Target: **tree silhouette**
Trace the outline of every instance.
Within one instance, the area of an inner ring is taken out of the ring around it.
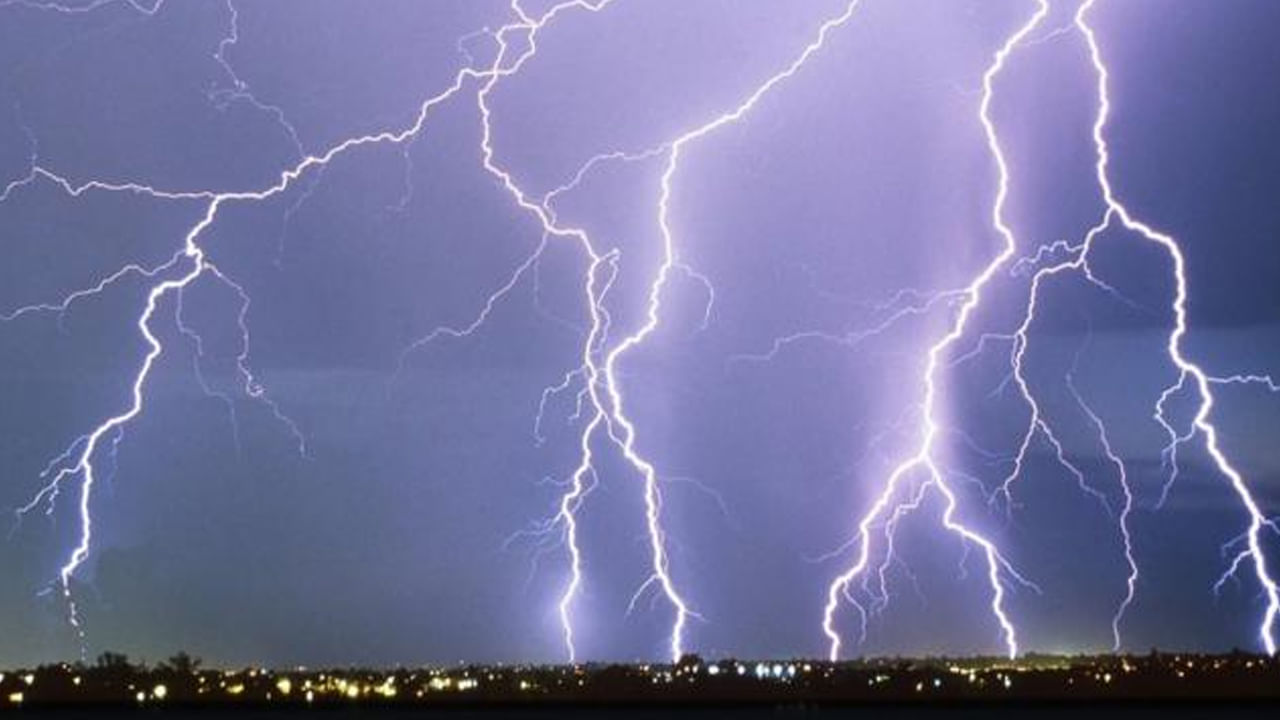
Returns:
[[[100,670],[119,671],[130,669],[131,665],[126,654],[107,651],[105,651],[97,656],[95,663],[96,668]]]
[[[184,651],[179,652],[160,664],[160,670],[167,672],[188,675],[196,673],[202,665],[202,661],[198,658],[193,657]]]

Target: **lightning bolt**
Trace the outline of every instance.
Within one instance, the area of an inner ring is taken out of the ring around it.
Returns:
[[[488,70],[464,65],[445,89],[421,102],[410,127],[347,138],[318,154],[304,153],[295,132],[289,132],[302,156],[297,163],[281,172],[278,181],[264,188],[247,191],[160,189],[141,182],[92,179],[77,183],[33,159],[28,174],[0,188],[0,204],[9,200],[16,192],[37,182],[50,182],[74,199],[90,192],[130,193],[165,201],[188,201],[204,203],[200,219],[187,231],[181,248],[164,264],[150,269],[131,263],[86,289],[74,291],[60,301],[21,307],[0,315],[3,322],[42,312],[63,313],[75,303],[96,295],[125,277],[140,276],[153,281],[135,325],[149,347],[131,381],[130,400],[123,411],[106,419],[77,439],[47,467],[40,477],[53,477],[21,511],[56,496],[61,482],[77,476],[80,480],[78,500],[79,533],[77,543],[57,574],[61,593],[67,603],[69,621],[80,639],[82,654],[86,652],[85,636],[72,591],[72,579],[90,556],[94,526],[90,505],[98,471],[98,455],[105,440],[116,442],[126,426],[144,411],[148,378],[165,347],[154,333],[153,321],[162,301],[171,294],[180,299],[175,319],[181,333],[192,338],[193,332],[182,322],[180,297],[197,279],[209,275],[231,288],[241,300],[237,317],[243,343],[235,364],[246,396],[266,402],[276,417],[285,422],[297,439],[300,452],[306,453],[301,432],[266,395],[265,391],[248,367],[248,333],[246,318],[250,300],[243,287],[217,268],[200,243],[202,235],[215,224],[222,207],[233,202],[258,203],[287,192],[302,176],[320,171],[337,157],[367,146],[403,144],[419,136],[434,109],[458,95],[470,81],[479,81],[490,89],[496,78],[516,72],[527,56],[511,67],[503,67],[501,58]],[[238,38],[236,7],[227,3],[232,17],[229,33],[219,44],[215,59],[232,76],[233,88],[226,100],[245,100],[275,115],[285,128],[292,129],[278,109],[258,102],[222,55]],[[567,8],[596,8],[580,0],[556,5],[535,21],[513,3],[521,22],[505,26],[497,35],[541,27]],[[82,12],[107,4],[101,1],[85,7],[19,2],[61,12]],[[147,14],[157,11],[161,3],[149,9],[130,1],[130,5]]]
[[[672,142],[662,174],[657,219],[663,242],[663,259],[649,293],[647,320],[639,330],[623,339],[606,357],[604,369],[613,409],[613,419],[622,428],[624,453],[629,461],[643,472],[645,480],[645,501],[653,555],[654,577],[678,611],[670,642],[673,659],[682,655],[682,634],[690,612],[675,590],[670,578],[659,519],[661,502],[655,467],[635,450],[635,427],[623,412],[623,397],[617,381],[617,366],[621,358],[651,335],[659,325],[662,292],[677,262],[676,241],[669,214],[674,182],[682,155],[691,144],[725,126],[739,121],[753,109],[767,93],[799,71],[812,56],[822,48],[831,32],[847,23],[853,16],[860,2],[856,0],[847,5],[842,13],[826,21],[819,27],[815,37],[787,67],[769,78],[734,109],[682,135]]]
[[[621,361],[656,331],[660,324],[663,292],[674,272],[683,272],[707,287],[708,301],[703,324],[707,323],[715,292],[706,278],[679,260],[669,214],[674,182],[683,155],[696,141],[746,116],[770,91],[800,70],[812,55],[820,50],[831,32],[849,21],[860,2],[849,2],[842,13],[821,24],[814,38],[787,67],[765,80],[736,107],[654,149],[629,153],[618,151],[599,154],[584,164],[570,181],[537,201],[515,181],[513,173],[495,160],[490,95],[502,78],[515,74],[537,51],[536,34],[561,9],[576,7],[598,12],[610,3],[606,0],[597,3],[573,2],[557,6],[535,22],[514,1],[511,8],[526,22],[524,27],[506,27],[493,34],[499,46],[492,75],[476,95],[482,121],[481,148],[484,168],[505,188],[515,203],[538,221],[544,236],[566,238],[578,243],[590,261],[584,288],[590,323],[579,367],[543,394],[538,423],[548,395],[568,386],[580,375],[591,412],[580,439],[580,462],[561,501],[557,517],[570,557],[570,577],[558,606],[569,660],[576,660],[571,610],[582,583],[581,550],[577,541],[576,513],[589,489],[588,479],[595,477],[592,450],[593,436],[602,430],[628,463],[642,478],[646,528],[649,544],[651,573],[636,594],[657,586],[675,614],[668,642],[673,661],[684,653],[684,635],[690,617],[697,617],[677,587],[672,575],[662,512],[663,501],[657,467],[637,449],[637,427],[626,411],[625,396],[618,376]],[[583,229],[560,224],[550,203],[558,195],[574,188],[595,165],[609,161],[639,161],[664,156],[656,218],[662,241],[662,259],[649,289],[645,320],[641,326],[604,351],[603,336],[608,316],[597,290],[597,272],[606,259]],[[410,347],[419,347],[443,334],[458,337],[475,331],[488,316],[485,310],[466,328],[438,329]],[[487,309],[503,297],[537,257],[539,250],[485,303]],[[526,47],[506,64],[512,47],[507,33],[516,30],[527,31]]]
[[[186,235],[183,250],[169,265],[177,269],[180,260],[185,260],[189,266],[178,277],[160,281],[149,290],[144,308],[137,322],[137,327],[149,346],[131,388],[131,402],[123,412],[107,419],[74,445],[80,445],[79,452],[67,452],[67,463],[58,470],[54,483],[68,476],[78,475],[82,478],[78,503],[78,512],[81,528],[79,541],[59,572],[61,588],[69,609],[69,619],[81,640],[83,649],[84,631],[79,619],[70,583],[73,575],[89,556],[93,527],[90,509],[90,499],[96,476],[94,455],[103,439],[120,430],[143,411],[145,383],[155,362],[163,350],[163,346],[153,333],[151,321],[162,298],[169,293],[184,288],[204,271],[205,253],[195,240],[214,221],[220,200],[209,201],[203,217]]]
[[[884,315],[878,321],[864,327],[838,334],[820,330],[804,330],[775,338],[766,352],[736,354],[730,357],[730,362],[767,362],[776,359],[787,347],[805,341],[819,341],[854,349],[867,341],[884,334],[908,318],[928,315],[939,306],[948,307],[963,296],[963,291],[954,290],[927,292],[911,289],[896,291],[888,300],[874,304],[871,309],[874,313]]]
[[[229,17],[227,35],[220,40],[213,56],[215,61],[224,71],[231,83],[230,88],[219,88],[210,91],[209,98],[218,109],[223,109],[236,102],[244,102],[258,110],[271,116],[290,140],[299,159],[305,158],[306,154],[303,144],[295,127],[287,118],[282,108],[259,100],[226,57],[227,51],[239,43],[239,10],[232,0],[226,0],[225,5]]]
[[[1183,354],[1181,341],[1187,332],[1185,260],[1175,239],[1134,218],[1113,192],[1108,173],[1109,153],[1104,132],[1110,111],[1106,70],[1094,32],[1085,19],[1096,0],[1088,0],[1077,9],[1072,27],[1084,36],[1098,81],[1098,109],[1092,135],[1097,156],[1096,173],[1106,206],[1102,218],[1077,245],[1059,240],[1012,264],[1011,275],[1031,275],[1029,298],[1020,324],[1012,334],[982,334],[976,347],[948,363],[951,367],[980,353],[989,340],[1012,342],[1010,379],[1031,413],[1009,473],[991,498],[1001,496],[1011,507],[1011,486],[1020,473],[1034,437],[1042,435],[1054,451],[1057,461],[1075,478],[1080,488],[1112,512],[1105,494],[1090,484],[1081,470],[1070,462],[1026,379],[1024,363],[1044,281],[1058,274],[1073,273],[1128,305],[1135,305],[1094,273],[1088,259],[1100,234],[1117,224],[1164,248],[1173,260],[1176,290],[1172,305],[1175,323],[1167,344],[1168,356],[1178,370],[1177,380],[1161,392],[1153,415],[1170,439],[1162,454],[1174,469],[1162,490],[1161,504],[1177,474],[1177,447],[1201,432],[1218,471],[1228,479],[1250,517],[1249,529],[1236,541],[1247,540],[1246,547],[1235,554],[1229,568],[1214,586],[1215,592],[1250,559],[1268,602],[1258,635],[1269,653],[1275,654],[1273,630],[1280,603],[1260,542],[1262,532],[1276,527],[1262,513],[1242,477],[1218,446],[1216,429],[1211,422],[1212,385],[1259,385],[1275,393],[1280,387],[1269,375],[1244,374],[1222,377],[1210,375]],[[919,452],[898,466],[890,476],[886,488],[859,524],[860,553],[854,565],[830,585],[823,623],[833,660],[840,654],[841,639],[833,623],[841,596],[857,606],[864,636],[867,613],[849,591],[851,582],[861,575],[866,590],[872,528],[882,523],[886,534],[885,558],[878,567],[879,590],[869,593],[877,603],[883,601],[885,569],[892,563],[892,532],[900,516],[919,506],[919,488],[907,501],[895,502],[900,486],[913,471],[925,470],[929,484],[940,487],[948,503],[943,525],[985,548],[992,591],[992,610],[1003,629],[1009,655],[1018,653],[1014,629],[1003,609],[1002,571],[1013,572],[994,545],[968,530],[953,528],[950,516],[956,502],[931,451],[939,426],[932,416],[939,361],[964,334],[969,315],[979,305],[981,292],[1018,246],[1012,232],[1003,221],[1002,209],[1008,186],[1008,173],[988,111],[992,96],[992,83],[1010,53],[1037,25],[1049,9],[1043,0],[1032,19],[1004,43],[984,78],[984,91],[980,114],[1001,177],[992,223],[1005,240],[1005,249],[974,281],[950,333],[930,349],[927,366],[923,438]],[[1135,501],[1124,462],[1112,447],[1103,421],[1077,389],[1072,372],[1067,374],[1066,386],[1096,432],[1107,461],[1114,467],[1123,499],[1117,520],[1127,567],[1125,593],[1112,619],[1113,648],[1118,651],[1122,644],[1120,625],[1134,597],[1139,576],[1129,522]],[[1190,385],[1201,398],[1190,428],[1180,433],[1166,415],[1166,404]],[[1061,253],[1069,255],[1067,260],[1050,261]],[[1065,32],[1061,27],[1050,34],[1057,38]],[[782,338],[783,344],[802,336]]]
[[[1109,74],[1095,32],[1087,19],[1097,0],[1087,0],[1077,10],[1074,22],[1086,41],[1090,59],[1097,78],[1097,110],[1092,135],[1097,155],[1096,174],[1110,218],[1167,252],[1173,263],[1175,290],[1171,306],[1175,321],[1166,346],[1168,356],[1178,372],[1177,381],[1162,392],[1154,417],[1171,433],[1171,449],[1198,432],[1203,435],[1206,449],[1218,472],[1226,478],[1248,515],[1247,548],[1234,560],[1233,571],[1245,560],[1251,560],[1256,578],[1266,596],[1267,603],[1258,631],[1258,637],[1268,654],[1276,654],[1275,625],[1280,609],[1280,592],[1269,568],[1261,543],[1261,535],[1270,525],[1241,474],[1225,455],[1218,443],[1218,432],[1211,419],[1214,403],[1212,388],[1215,379],[1183,353],[1182,342],[1188,332],[1187,309],[1189,295],[1185,271],[1186,260],[1175,237],[1158,230],[1135,218],[1115,194],[1109,174],[1110,154],[1105,132],[1110,115]],[[1163,417],[1164,402],[1187,386],[1190,381],[1200,399],[1189,430],[1185,435],[1178,435]],[[1236,382],[1245,382],[1247,377],[1237,376]],[[1275,387],[1267,378],[1264,382],[1269,387]]]
[[[1009,172],[996,129],[990,117],[990,107],[994,97],[994,83],[1015,48],[1038,27],[1050,9],[1047,0],[1038,0],[1036,12],[1002,44],[983,76],[979,119],[984,129],[987,145],[998,171],[998,186],[991,216],[993,226],[1003,241],[1003,249],[969,284],[950,331],[929,349],[924,376],[924,395],[920,444],[915,454],[898,465],[890,474],[884,488],[858,524],[858,554],[853,564],[835,578],[829,586],[821,627],[829,641],[829,657],[833,662],[841,656],[842,638],[836,627],[836,614],[842,597],[852,602],[865,619],[865,612],[849,593],[850,584],[869,569],[871,561],[872,531],[887,512],[894,521],[901,503],[894,503],[902,484],[919,470],[928,477],[921,487],[936,489],[946,503],[941,518],[943,527],[982,550],[987,562],[987,577],[992,593],[990,608],[1001,629],[1007,652],[1011,658],[1018,653],[1016,629],[1004,607],[1007,579],[1023,584],[1027,582],[1005,558],[993,541],[956,519],[958,500],[933,455],[940,424],[935,418],[939,370],[952,346],[965,335],[970,317],[981,303],[983,291],[1003,266],[1017,253],[1018,245],[1012,229],[1006,223],[1003,212],[1009,188]]]
[[[1113,652],[1120,652],[1122,645],[1120,626],[1127,610],[1134,600],[1139,574],[1139,570],[1135,557],[1129,519],[1134,506],[1134,497],[1124,461],[1114,449],[1110,441],[1106,426],[1092,406],[1086,401],[1075,382],[1075,373],[1085,346],[1075,355],[1072,365],[1065,378],[1067,388],[1081,410],[1085,413],[1096,432],[1105,457],[1115,470],[1118,485],[1123,497],[1120,513],[1116,519],[1122,542],[1127,569],[1125,593],[1112,618]]]
[[[1088,263],[1088,253],[1097,237],[1107,225],[1107,217],[1102,222],[1090,230],[1077,250],[1076,258],[1036,270],[1032,277],[1029,298],[1023,320],[1013,334],[1012,377],[1023,399],[1031,410],[1029,421],[1010,471],[995,494],[1005,499],[1007,509],[1012,507],[1011,485],[1022,472],[1025,459],[1037,432],[1043,436],[1052,448],[1058,463],[1074,477],[1081,491],[1096,499],[1108,513],[1112,512],[1109,502],[1104,494],[1089,484],[1083,472],[1066,457],[1063,446],[1044,416],[1041,408],[1025,376],[1024,363],[1029,341],[1029,331],[1036,318],[1042,284],[1046,279],[1063,272],[1078,271],[1092,284],[1112,293],[1114,289],[1096,277]],[[1032,262],[1041,260],[1045,252],[1042,247],[1033,257]],[[1058,242],[1053,247],[1062,247]]]
[[[579,438],[580,459],[559,502],[557,512],[545,529],[560,528],[569,557],[569,577],[557,606],[565,647],[570,663],[577,660],[572,608],[583,583],[582,554],[579,542],[577,512],[597,481],[593,444],[601,429],[614,439],[611,427],[614,417],[600,386],[604,378],[598,356],[609,326],[609,315],[602,302],[616,276],[616,253],[599,252],[584,229],[564,226],[558,220],[552,205],[556,190],[536,202],[516,181],[512,173],[497,162],[493,141],[492,110],[488,99],[502,77],[516,74],[536,53],[538,33],[560,12],[574,8],[599,13],[611,0],[600,0],[594,4],[578,0],[554,6],[538,19],[528,16],[518,1],[512,0],[511,9],[522,22],[505,26],[492,33],[498,47],[487,80],[476,93],[476,104],[480,113],[482,133],[480,144],[483,168],[494,178],[519,208],[529,213],[541,226],[543,241],[512,274],[507,283],[489,296],[480,314],[465,328],[438,328],[411,345],[406,352],[420,348],[443,335],[457,338],[472,334],[483,325],[492,310],[538,260],[550,236],[576,242],[589,260],[583,287],[590,326],[582,346],[579,368],[568,372],[560,384],[544,391],[535,426],[535,435],[540,435],[541,415],[548,397],[581,377],[591,414]],[[590,159],[559,192],[571,190],[595,164],[611,158],[624,159],[625,153]],[[524,32],[526,46],[512,56],[512,41],[508,35]],[[600,272],[607,267],[615,270],[604,277]]]
[[[154,0],[153,4],[149,6],[138,0],[92,0],[82,5],[77,5],[55,2],[41,2],[37,0],[0,0],[0,9],[8,7],[21,7],[35,10],[56,12],[67,15],[75,15],[89,13],[105,6],[120,3],[127,5],[130,9],[146,16],[155,15],[163,6],[166,0]]]

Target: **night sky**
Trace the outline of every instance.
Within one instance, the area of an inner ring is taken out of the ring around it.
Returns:
[[[676,610],[654,573],[643,467],[653,467],[666,575],[691,612],[682,647],[709,656],[827,656],[822,615],[832,581],[859,558],[859,523],[933,422],[932,461],[957,500],[955,518],[1000,548],[1003,603],[1022,651],[1108,651],[1128,572],[1121,536],[1122,482],[1088,410],[1099,418],[1134,496],[1126,521],[1140,577],[1120,624],[1121,650],[1262,648],[1267,597],[1251,557],[1214,590],[1241,550],[1251,517],[1198,433],[1178,446],[1176,481],[1155,406],[1180,375],[1168,351],[1176,286],[1170,252],[1116,222],[1095,236],[1087,258],[1096,282],[1069,272],[1043,279],[1016,377],[1013,354],[1036,270],[1067,259],[1108,209],[1095,171],[1098,80],[1073,0],[979,0],[863,0],[839,26],[846,0],[615,0],[607,4],[462,0],[0,0],[0,509],[0,666],[118,651],[154,660],[183,649],[216,664],[397,664],[567,659],[559,606],[570,581],[569,527],[560,509],[587,447],[593,464],[573,514],[582,578],[568,604],[578,660],[666,659]],[[1099,0],[1086,16],[1109,72],[1108,179],[1132,217],[1176,238],[1186,260],[1186,357],[1213,377],[1280,375],[1280,43],[1280,4],[1272,0]],[[943,528],[944,496],[918,466],[890,501],[919,505],[871,524],[870,565],[834,611],[843,654],[1004,653],[983,547]],[[1212,384],[1218,444],[1266,515],[1280,513],[1280,395],[1257,383]],[[955,327],[971,284],[1003,249],[993,218],[1000,173],[981,120],[984,73],[992,77],[988,113],[1009,171],[1004,220],[1018,247],[994,272],[936,373],[936,402],[924,406],[929,351]],[[128,411],[149,347],[140,325],[150,296],[159,298],[146,322],[162,351],[142,377],[142,409],[104,434],[92,452],[92,545],[67,581],[83,640],[72,625],[60,575],[81,538],[82,455],[95,428]],[[1038,431],[1006,496],[1000,494],[1031,420],[1023,379],[1066,460]],[[1201,401],[1191,381],[1164,405],[1170,427],[1187,433]],[[820,39],[803,63],[730,121],[689,136],[737,109]],[[1280,579],[1280,531],[1256,533],[1271,576]],[[575,237],[543,233],[543,220],[586,232],[598,259]],[[997,74],[996,53],[1025,28]],[[181,253],[195,228],[201,260]]]

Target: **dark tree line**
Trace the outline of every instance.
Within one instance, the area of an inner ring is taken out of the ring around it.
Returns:
[[[149,669],[145,662],[133,663],[126,654],[109,651],[105,651],[97,656],[91,670],[108,673],[147,672]],[[199,671],[203,663],[200,659],[192,656],[185,652],[180,652],[156,665],[154,671],[169,674],[193,674]]]

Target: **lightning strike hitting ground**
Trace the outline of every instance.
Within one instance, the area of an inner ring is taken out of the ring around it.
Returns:
[[[1068,388],[1080,407],[1086,414],[1095,428],[1105,456],[1115,469],[1120,487],[1124,498],[1117,521],[1122,537],[1128,573],[1126,577],[1126,592],[1112,619],[1113,651],[1120,652],[1122,645],[1120,626],[1124,615],[1134,598],[1139,577],[1139,570],[1134,556],[1133,545],[1129,524],[1129,517],[1133,509],[1134,499],[1124,462],[1113,449],[1103,422],[1092,407],[1085,401],[1077,387],[1072,374],[1068,374],[1066,380]]]
[[[1079,7],[1072,25],[1084,36],[1098,81],[1098,109],[1092,135],[1097,154],[1096,174],[1107,206],[1100,222],[1076,245],[1060,241],[1043,247],[1012,266],[1014,276],[1028,273],[1053,255],[1065,252],[1075,257],[1033,271],[1027,309],[1017,330],[1010,335],[984,334],[976,348],[953,361],[953,366],[981,352],[986,341],[994,339],[1012,341],[1012,380],[1032,412],[1011,470],[992,497],[1001,496],[1011,508],[1011,485],[1020,473],[1033,438],[1038,432],[1049,442],[1059,463],[1074,476],[1082,491],[1096,498],[1111,512],[1106,496],[1088,482],[1083,472],[1066,458],[1063,447],[1046,421],[1023,372],[1029,329],[1035,319],[1042,281],[1061,273],[1074,273],[1125,303],[1132,304],[1114,288],[1096,277],[1088,261],[1097,237],[1116,223],[1163,247],[1172,257],[1177,288],[1172,305],[1176,323],[1167,343],[1169,356],[1178,371],[1177,380],[1160,394],[1154,417],[1170,437],[1163,455],[1173,469],[1160,497],[1162,505],[1177,474],[1177,447],[1199,433],[1205,434],[1206,446],[1219,472],[1227,477],[1250,517],[1249,529],[1239,540],[1247,540],[1247,548],[1236,553],[1227,571],[1214,586],[1215,592],[1250,559],[1268,602],[1258,636],[1269,653],[1275,653],[1274,628],[1280,602],[1259,538],[1264,530],[1276,528],[1262,513],[1241,476],[1218,447],[1216,430],[1210,420],[1213,399],[1210,386],[1217,384],[1261,385],[1273,393],[1280,389],[1268,375],[1211,376],[1183,355],[1180,342],[1187,332],[1186,311],[1187,293],[1183,257],[1175,239],[1134,219],[1114,195],[1107,171],[1109,155],[1104,133],[1110,110],[1106,70],[1095,36],[1085,19],[1097,0],[1089,0]],[[937,428],[931,414],[938,357],[963,334],[967,317],[980,301],[978,294],[1017,246],[1000,213],[1009,180],[996,134],[986,113],[991,97],[991,82],[1010,52],[1048,10],[1042,1],[1038,15],[1004,46],[985,79],[982,119],[1002,175],[993,222],[1006,241],[1005,251],[976,281],[951,333],[930,351],[926,383],[925,436],[921,452],[902,465],[890,476],[888,486],[860,525],[861,552],[855,565],[831,585],[823,626],[831,642],[832,659],[840,653],[840,637],[834,627],[833,615],[842,596],[857,606],[865,634],[866,611],[849,595],[849,583],[868,568],[870,531],[883,513],[893,508],[892,520],[883,523],[890,534],[902,508],[915,508],[917,500],[894,506],[897,486],[907,472],[925,468],[934,482],[943,478],[929,452]],[[1101,417],[1084,401],[1070,373],[1065,380],[1071,393],[1094,427],[1108,461],[1115,468],[1123,499],[1117,520],[1127,566],[1126,591],[1112,619],[1113,648],[1118,651],[1122,645],[1120,624],[1135,594],[1139,573],[1128,522],[1135,502],[1124,464],[1111,445]],[[1190,382],[1201,400],[1191,426],[1180,433],[1166,417],[1166,404],[1185,390]],[[992,608],[1005,631],[1006,645],[1011,656],[1018,652],[1012,627],[1001,609],[1002,588],[996,569],[1007,566],[992,545],[987,547],[993,594]],[[880,567],[880,593],[884,589],[883,570],[893,559],[887,556]],[[1050,36],[1061,37],[1064,29],[1057,29]],[[948,492],[949,510],[955,503]]]
[[[868,570],[871,559],[872,531],[886,513],[895,518],[900,486],[914,473],[923,472],[928,479],[924,484],[937,490],[946,502],[941,523],[965,542],[975,544],[983,550],[988,569],[987,577],[992,591],[991,610],[1002,630],[1006,649],[1011,658],[1018,653],[1016,629],[1003,607],[1008,580],[1026,584],[1024,578],[1010,565],[993,542],[955,519],[958,500],[933,455],[939,424],[935,418],[938,374],[951,347],[964,336],[970,317],[982,301],[982,292],[997,273],[1019,251],[1016,238],[1004,218],[1003,211],[1009,188],[1009,172],[990,113],[995,81],[1010,55],[1026,37],[1038,27],[1050,9],[1047,0],[1038,0],[1038,8],[1030,19],[1005,41],[983,76],[983,92],[978,116],[984,129],[989,150],[998,170],[998,188],[991,215],[992,224],[1004,242],[1002,250],[969,285],[951,330],[929,349],[924,377],[925,395],[923,403],[920,445],[915,455],[902,462],[890,475],[883,490],[858,525],[858,555],[853,565],[833,580],[828,591],[822,624],[823,630],[829,641],[829,656],[833,661],[840,657],[843,639],[836,627],[836,614],[842,597],[850,600],[849,585]],[[857,602],[859,615],[866,616]]]
[[[499,77],[517,72],[527,55],[511,67],[502,67],[501,56],[491,69],[481,70],[467,66],[458,71],[449,87],[421,103],[412,126],[404,129],[348,138],[319,154],[304,154],[295,166],[283,171],[275,184],[256,191],[178,190],[157,189],[146,184],[93,179],[78,184],[35,161],[26,175],[7,184],[0,192],[1,203],[23,188],[40,181],[51,182],[75,199],[88,192],[114,192],[140,194],[157,200],[205,202],[201,219],[186,234],[182,248],[170,260],[155,269],[129,264],[87,289],[75,291],[56,303],[43,303],[16,309],[0,315],[0,320],[10,321],[36,312],[63,312],[74,303],[99,293],[122,278],[137,274],[155,280],[136,324],[149,348],[132,382],[131,401],[124,411],[103,421],[90,432],[71,443],[69,449],[53,461],[42,476],[53,476],[23,511],[56,496],[61,482],[73,477],[81,478],[78,506],[80,529],[77,543],[58,575],[61,591],[68,604],[70,622],[81,639],[81,649],[85,651],[83,629],[72,594],[71,581],[91,553],[93,524],[90,506],[97,470],[97,456],[104,438],[117,437],[124,427],[144,410],[146,383],[164,347],[153,332],[152,322],[162,300],[170,294],[178,295],[206,273],[229,285],[242,299],[237,319],[245,342],[236,361],[246,396],[266,402],[277,418],[285,422],[298,440],[300,452],[305,452],[305,443],[296,425],[281,413],[247,367],[248,335],[245,321],[249,300],[241,287],[211,264],[198,240],[216,222],[221,206],[234,202],[260,202],[285,192],[309,171],[319,171],[340,155],[365,146],[405,143],[421,133],[432,110],[461,92],[469,80],[488,81],[488,88]],[[529,31],[532,55],[532,35],[559,13],[570,8],[597,9],[582,0],[555,5],[540,18],[531,18],[513,3],[520,22],[506,25],[496,33],[500,39],[510,32]],[[233,99],[245,100],[269,112],[276,109],[258,103],[222,56],[224,51],[238,39],[235,7],[228,2],[231,18],[230,33],[219,45],[215,58],[234,79]],[[83,12],[106,3],[96,3],[91,7],[39,6],[61,12]],[[174,320],[184,335],[191,335],[177,313]],[[160,7],[145,9],[135,3],[129,3],[149,15]],[[276,115],[284,127],[291,128],[280,113]]]
[[[723,126],[739,121],[773,88],[796,73],[825,43],[829,33],[849,21],[858,5],[857,1],[848,4],[843,13],[820,25],[815,38],[788,67],[768,79],[735,108],[657,148],[633,153],[611,152],[597,155],[582,166],[571,181],[536,202],[516,183],[511,172],[494,161],[489,95],[504,76],[496,71],[476,96],[484,125],[481,146],[485,169],[500,182],[518,205],[538,219],[545,236],[566,237],[579,242],[590,261],[586,289],[590,322],[579,368],[569,372],[561,383],[544,392],[537,426],[548,395],[570,385],[575,375],[581,375],[592,412],[581,437],[581,462],[560,505],[556,520],[562,528],[570,557],[570,579],[560,600],[559,611],[569,658],[576,659],[570,609],[582,582],[581,551],[577,544],[575,513],[586,493],[585,478],[594,475],[590,446],[593,436],[601,426],[625,459],[643,477],[645,512],[652,573],[641,585],[636,595],[656,585],[676,613],[668,645],[673,660],[685,651],[684,633],[690,617],[696,617],[673,581],[662,519],[662,497],[657,468],[636,449],[637,428],[625,411],[624,396],[618,377],[618,362],[659,328],[662,293],[672,273],[680,270],[703,284],[709,293],[704,325],[708,320],[715,293],[706,278],[679,261],[669,215],[673,181],[684,148]],[[602,333],[607,314],[595,289],[594,274],[604,259],[584,230],[560,226],[550,205],[551,199],[577,185],[596,163],[614,160],[639,161],[665,154],[656,220],[663,239],[662,260],[649,291],[645,323],[600,356]],[[541,246],[487,302],[484,311],[467,329],[439,329],[414,344],[419,347],[442,334],[457,336],[471,333],[483,323],[489,309],[509,291],[541,252]],[[542,22],[529,29],[526,49],[510,62],[509,77],[537,52],[536,38]],[[493,69],[503,67],[511,44],[501,30],[494,35],[499,47]],[[609,4],[606,0],[595,4],[567,3],[597,12]],[[512,10],[525,18],[517,1]]]
[[[635,427],[623,412],[623,398],[617,379],[617,367],[619,360],[656,330],[659,324],[662,292],[672,271],[678,264],[675,236],[669,218],[673,181],[679,167],[680,155],[690,144],[724,126],[741,120],[772,89],[799,71],[813,54],[823,47],[830,33],[848,22],[859,5],[859,0],[847,4],[843,13],[823,23],[819,28],[815,38],[787,68],[769,78],[736,108],[681,136],[671,143],[661,181],[657,220],[663,240],[663,260],[650,290],[646,323],[639,330],[623,339],[606,357],[604,368],[607,388],[611,399],[613,421],[622,428],[624,453],[629,461],[643,472],[645,480],[645,497],[655,577],[666,595],[677,608],[677,615],[671,638],[672,657],[678,659],[683,652],[683,633],[690,611],[677,593],[670,578],[660,519],[661,499],[655,467],[635,450]]]
[[[536,202],[517,184],[511,172],[497,163],[493,143],[492,113],[489,98],[501,77],[497,70],[509,64],[509,75],[514,75],[537,51],[537,35],[560,9],[575,8],[598,12],[606,7],[610,0],[601,0],[595,4],[576,2],[556,6],[537,22],[530,20],[518,1],[513,1],[511,10],[526,21],[526,47],[511,59],[510,28],[504,28],[493,35],[498,47],[492,66],[493,74],[477,93],[477,104],[482,122],[481,150],[484,168],[511,197],[517,206],[531,214],[540,223],[543,242],[517,269],[508,282],[489,297],[482,312],[468,327],[458,331],[439,331],[457,337],[472,333],[484,323],[490,311],[539,259],[549,237],[564,238],[578,243],[589,261],[584,284],[585,305],[589,316],[589,327],[583,344],[578,368],[567,373],[561,384],[544,391],[534,434],[540,433],[542,413],[548,395],[571,384],[575,376],[581,377],[590,415],[580,437],[580,460],[561,499],[555,516],[542,530],[559,529],[569,556],[569,577],[557,606],[566,652],[571,663],[577,660],[573,620],[573,606],[583,582],[582,555],[578,536],[577,511],[597,480],[592,445],[602,427],[613,440],[612,416],[600,387],[602,380],[599,355],[609,324],[609,315],[602,301],[616,275],[616,253],[600,253],[584,229],[560,225],[550,203],[556,191]],[[578,183],[594,165],[606,157],[589,160],[560,191],[565,191]],[[413,344],[418,348],[431,341],[440,332],[434,332]],[[599,272],[606,266],[615,268],[601,284]],[[673,592],[670,597],[683,610],[683,602]],[[608,156],[626,160],[625,153]]]
[[[1239,471],[1233,466],[1219,446],[1217,430],[1211,419],[1214,402],[1212,390],[1213,378],[1183,354],[1182,341],[1188,331],[1187,315],[1188,291],[1185,269],[1185,259],[1176,239],[1136,219],[1114,193],[1109,172],[1110,153],[1105,134],[1111,108],[1108,84],[1109,76],[1096,35],[1086,18],[1097,0],[1086,0],[1075,14],[1075,23],[1086,40],[1092,65],[1097,75],[1097,112],[1092,135],[1097,154],[1096,173],[1110,217],[1120,222],[1124,228],[1163,248],[1172,260],[1176,287],[1171,307],[1175,322],[1167,344],[1168,356],[1178,372],[1177,382],[1165,391],[1156,410],[1157,420],[1171,430],[1163,416],[1163,404],[1169,397],[1185,388],[1187,381],[1191,381],[1200,400],[1191,427],[1185,436],[1173,435],[1171,448],[1198,432],[1204,435],[1205,446],[1217,469],[1229,482],[1249,517],[1247,550],[1236,558],[1236,567],[1246,557],[1252,561],[1256,578],[1266,596],[1267,603],[1259,629],[1259,639],[1269,654],[1276,654],[1275,624],[1280,610],[1280,593],[1261,544],[1261,535],[1270,525]]]

